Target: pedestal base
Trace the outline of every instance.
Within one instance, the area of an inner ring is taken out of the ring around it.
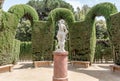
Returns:
[[[54,78],[53,76],[53,81],[68,81],[68,80],[67,76],[66,78]]]
[[[53,52],[54,56],[54,72],[53,81],[68,81],[67,74],[68,76],[67,72],[68,68],[67,61],[68,63],[68,52]]]

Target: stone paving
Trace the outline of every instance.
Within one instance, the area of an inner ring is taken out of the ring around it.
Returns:
[[[34,69],[31,62],[22,62],[18,63],[18,64],[14,66],[14,68],[13,72],[0,73],[0,81],[52,81],[53,71],[53,66],[49,67],[45,67],[35,68]],[[115,72],[110,71],[109,66],[111,64],[93,64],[91,67],[87,68],[78,68],[72,67],[70,64],[69,67],[68,73],[69,81],[120,81],[120,73],[119,71]]]

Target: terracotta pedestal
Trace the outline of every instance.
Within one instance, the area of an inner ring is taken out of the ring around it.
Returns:
[[[54,56],[54,70],[53,81],[68,81],[68,72],[67,74],[68,67],[67,63],[68,59],[68,52],[53,52]]]

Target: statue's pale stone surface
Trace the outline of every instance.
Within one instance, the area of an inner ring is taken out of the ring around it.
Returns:
[[[58,42],[56,49],[57,52],[65,52],[64,46],[65,47],[66,36],[68,32],[67,28],[65,24],[65,21],[62,19],[58,21],[58,25],[59,29],[57,33],[57,37],[56,35]]]

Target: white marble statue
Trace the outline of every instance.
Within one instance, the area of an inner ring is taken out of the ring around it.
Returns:
[[[58,21],[58,25],[59,29],[58,28],[57,36],[56,36],[58,41],[56,49],[57,52],[65,52],[64,46],[65,47],[66,36],[68,32],[67,27],[66,29],[65,21],[62,19]]]

